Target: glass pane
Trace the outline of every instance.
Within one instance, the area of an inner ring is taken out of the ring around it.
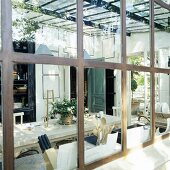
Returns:
[[[168,74],[161,73],[157,73],[155,76],[155,117],[156,131],[156,135],[161,135],[165,134],[169,131],[168,127],[169,121],[168,123],[170,116],[169,112],[170,98],[170,75]]]
[[[0,83],[1,81],[0,86],[0,95],[1,93],[0,98],[0,161],[1,159],[0,164],[0,169],[2,169],[3,157],[3,127],[2,122],[3,116],[2,112],[3,114],[2,100],[2,96],[3,98],[2,93],[2,80],[3,82],[2,75],[2,63],[0,63]]]
[[[160,0],[168,4],[170,4],[170,1],[168,0]]]
[[[0,33],[0,51],[2,49],[2,45],[1,32]],[[0,1],[0,23],[2,23],[1,20],[1,0]],[[2,25],[0,29],[1,31],[2,27]]]
[[[13,41],[14,51],[19,52],[26,52],[38,54],[46,54],[55,56],[60,57],[73,58],[77,57],[76,49],[77,51],[77,43],[76,12],[76,0],[66,1],[58,0],[60,1],[42,1],[44,0],[36,1],[28,0],[24,2],[13,0]]]
[[[156,4],[155,5],[154,15],[155,29],[155,67],[163,68],[167,68],[170,67],[170,45],[169,47],[170,41],[170,35],[169,31],[170,25],[170,12],[167,10],[163,8]]]
[[[121,62],[120,45],[120,2],[113,3],[106,2],[102,3],[102,2],[95,3],[92,1],[84,1],[83,12],[84,16],[83,19],[84,23],[83,28],[84,35],[83,39],[84,43],[84,59],[91,59],[99,61],[110,62],[119,63]]]
[[[128,120],[127,139],[127,147],[130,148],[134,147],[149,140],[151,136],[151,116],[150,109],[151,103],[150,105],[151,100],[150,91],[150,73],[146,72],[133,71],[129,71],[127,75],[128,77],[128,82],[129,82],[127,86],[128,90],[128,110]],[[134,141],[134,137],[135,135],[135,139]]]
[[[88,164],[97,160],[99,160],[111,155],[112,155],[121,151],[121,117],[122,113],[121,108],[121,71],[117,70],[113,70],[100,68],[87,68],[84,70],[85,78],[85,86],[84,90],[85,94],[85,120],[84,124],[85,128],[85,163]]]
[[[25,169],[25,167],[29,167],[29,169],[52,169],[51,166],[55,169],[65,169],[76,169],[77,165],[77,99],[76,90],[77,92],[76,83],[76,67],[54,65],[38,64],[35,65],[22,63],[24,64],[15,64],[13,73],[14,77],[14,129],[15,169]]]
[[[127,63],[137,65],[150,66],[150,49],[149,30],[149,0],[145,0],[135,1],[127,0],[126,7],[127,12],[126,19],[126,24],[127,44]]]

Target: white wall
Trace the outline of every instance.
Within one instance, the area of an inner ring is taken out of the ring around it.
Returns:
[[[47,104],[47,100],[43,98],[43,83],[45,87],[50,88],[49,90],[54,90],[56,95],[55,94],[55,99],[59,100],[65,98],[63,97],[70,98],[70,67],[64,66],[55,66],[53,65],[46,68],[46,72],[53,73],[57,75],[58,73],[59,80],[58,78],[59,83],[57,83],[56,87],[51,87],[51,86],[47,84],[50,82],[43,82],[42,67],[42,64],[36,64],[36,120],[38,121],[42,120],[42,118],[46,113],[47,107],[46,102]],[[69,57],[73,58],[76,57],[76,51],[77,41],[76,34],[62,29],[56,29],[47,27],[43,27],[36,35],[36,50],[40,44],[48,45],[47,46],[51,51],[54,56],[65,57]]]
[[[49,72],[51,75],[51,69],[55,70],[55,72],[56,76],[58,73],[57,84],[55,80],[54,82],[55,82],[54,86],[52,86],[48,83],[52,83],[53,81],[50,82],[45,79],[43,81],[42,66],[44,67],[44,65],[40,64],[36,64],[36,120],[41,122],[43,115],[44,117],[47,112],[47,101],[43,96],[43,87],[47,87],[50,90],[54,90],[54,94],[55,100],[63,99],[64,97],[69,98],[70,98],[70,68],[67,66],[55,66],[53,65],[49,66],[49,64],[46,68],[46,72]],[[47,95],[46,90],[44,93],[45,98]],[[50,78],[54,79],[54,77],[52,76],[48,78]],[[52,100],[48,100],[51,102],[52,102]],[[50,107],[49,105],[49,109],[50,111]],[[49,71],[48,69],[49,67]]]

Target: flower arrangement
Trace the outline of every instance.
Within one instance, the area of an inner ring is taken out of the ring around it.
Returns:
[[[61,118],[60,116],[60,123],[64,124],[68,124],[63,122],[66,120],[65,119],[69,117],[70,117],[71,120],[74,114],[75,117],[77,113],[77,101],[78,100],[74,99],[69,100],[65,98],[61,101],[57,100],[53,102],[52,103],[52,107],[50,113],[51,117],[55,117],[56,114],[60,114]],[[69,121],[68,125],[70,123]]]

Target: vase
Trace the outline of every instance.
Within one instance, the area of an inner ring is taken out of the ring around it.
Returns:
[[[64,116],[62,117],[61,115],[62,120],[62,124],[67,125],[68,125],[72,124],[73,120],[73,115],[69,114],[71,115]]]

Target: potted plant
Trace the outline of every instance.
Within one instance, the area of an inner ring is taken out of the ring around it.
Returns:
[[[13,21],[13,32],[15,41],[13,43],[14,51],[16,52],[31,53],[35,53],[35,34],[38,29],[40,29],[39,23],[36,21],[30,20],[23,17],[19,19],[17,17],[17,19]],[[15,36],[16,34],[16,38]]]
[[[138,86],[137,82],[134,77],[134,74],[137,72],[132,71],[131,74],[131,87],[132,95],[131,108],[131,112],[132,114],[136,114],[136,112],[139,106],[139,102],[136,100],[134,100],[133,94],[137,88]]]
[[[50,113],[51,117],[55,117],[57,113],[58,115],[59,113],[60,117],[59,123],[69,125],[67,124],[71,124],[73,119],[73,116],[76,116],[77,110],[77,103],[76,99],[72,99],[70,100],[65,98],[61,101],[57,100],[53,102],[52,103],[52,107]]]
[[[138,86],[137,82],[134,77],[135,72],[133,70],[131,73],[131,84],[132,98],[132,103],[133,101],[133,94],[135,90],[136,90]]]
[[[32,20],[28,18],[27,17],[23,11],[19,9],[24,9],[26,8],[26,4],[15,0],[13,1],[12,2],[12,7],[15,12],[15,16],[12,23],[13,29],[13,39],[14,39],[13,43],[13,47],[15,52],[30,53],[35,53],[35,34],[38,29],[40,29],[40,26],[38,21]],[[38,11],[37,10],[35,7],[34,12]]]

